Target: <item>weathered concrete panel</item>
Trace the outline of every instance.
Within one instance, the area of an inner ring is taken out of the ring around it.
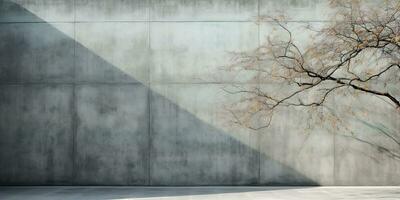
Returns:
[[[86,0],[76,0],[76,21],[139,21],[143,21],[148,20],[148,0]]]
[[[274,17],[278,17],[284,15],[287,17],[287,20],[296,21],[325,21],[329,20],[332,16],[332,10],[330,6],[328,0],[260,0],[260,15],[263,16]]]
[[[336,136],[336,144],[335,175],[336,173],[335,181],[335,185],[400,185],[400,164],[398,160],[385,150],[373,144],[378,140],[382,140],[382,138],[377,139],[377,135],[371,137],[365,134],[361,134],[354,137],[360,137],[365,141],[360,141],[352,136],[344,136],[340,135]],[[390,145],[390,142],[384,142]],[[395,153],[400,152],[395,150]]]
[[[194,82],[229,82],[236,81],[238,82],[251,81],[255,74],[231,72],[225,71],[223,67],[229,64],[233,55],[228,52],[249,50],[257,47],[258,43],[258,33],[257,25],[251,22],[235,22],[224,23],[218,22],[174,23],[161,22],[163,23],[152,23],[150,36],[151,40],[150,44],[152,53],[152,62],[150,78],[152,82],[163,83],[179,82],[183,83]]]
[[[74,41],[59,30],[69,33],[73,36],[73,24],[66,23],[58,24],[24,23],[16,24],[0,24],[0,52],[0,82],[52,82],[69,81],[73,80],[74,54]]]
[[[333,135],[321,128],[309,129],[310,123],[305,115],[308,111],[299,109],[295,110],[291,109],[275,113],[272,120],[270,127],[260,130],[260,149],[261,157],[260,174],[261,184],[272,185],[333,185],[334,181],[334,150]]]
[[[258,0],[204,0],[200,1],[188,0],[151,0],[151,20],[160,21],[239,21],[256,20],[258,13]]]
[[[400,129],[400,115],[393,107],[382,99],[369,95],[359,93],[357,97],[350,97],[336,96],[335,101],[335,111],[341,118],[340,129],[336,131],[335,140],[335,185],[400,185],[400,154],[399,143],[400,139],[398,134]]]
[[[65,21],[72,22],[74,19],[74,0],[11,0],[0,0],[0,22],[40,22],[44,21],[49,22],[61,22],[59,21],[67,22]]]
[[[83,82],[148,82],[149,51],[148,50],[148,24],[140,22],[130,23],[116,23],[82,23],[76,24],[76,41],[79,43],[76,48],[76,80]]]
[[[310,45],[314,38],[317,34],[317,32],[311,30],[318,30],[323,28],[330,24],[328,22],[288,22],[284,24],[287,29],[292,33],[292,37],[293,41],[299,48],[302,51]],[[272,40],[279,40],[286,41],[289,39],[289,35],[287,31],[282,28],[274,22],[260,22],[260,31],[259,29],[260,37],[260,43],[263,44],[267,43],[269,38]]]
[[[0,176],[0,185],[59,184],[69,184],[71,179],[72,171],[72,107],[72,86],[68,85],[1,85],[0,90]]]
[[[266,114],[267,110],[254,114],[252,120],[253,128],[264,127],[258,130],[257,139],[259,142],[260,164],[260,184],[265,185],[332,185],[334,180],[334,150],[333,135],[313,120],[316,117],[312,115],[319,113],[300,107],[292,107],[288,106],[275,109],[270,120],[271,115]],[[284,93],[291,93],[291,86],[271,82],[257,85],[260,90],[272,96],[277,95],[284,96]],[[254,107],[257,108],[257,104],[253,101],[248,108]]]
[[[258,180],[258,152],[253,148],[256,141],[249,132],[240,138],[247,141],[244,142],[234,137],[234,133],[225,132],[209,123],[211,119],[217,119],[213,122],[218,124],[216,106],[210,103],[210,99],[215,99],[215,96],[208,96],[215,92],[216,86],[206,85],[158,85],[157,91],[166,96],[166,98],[154,92],[151,94],[151,118],[152,122],[151,139],[151,185],[230,185],[257,184]],[[180,105],[191,102],[191,108],[181,108]],[[208,101],[206,96],[211,97]]]
[[[143,185],[147,183],[148,171],[148,134],[149,127],[148,98],[148,90],[143,86],[139,84],[118,85],[81,85],[77,87],[77,116],[78,118],[76,142],[77,146],[76,159],[77,167],[75,184],[113,185]]]

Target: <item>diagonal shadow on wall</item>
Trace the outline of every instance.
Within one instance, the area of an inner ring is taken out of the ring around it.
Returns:
[[[0,88],[0,185],[186,185],[319,185],[290,167],[268,158],[268,156],[246,145],[224,132],[204,122],[175,103],[159,94],[120,70],[65,34],[67,32],[74,36],[75,28],[73,23],[47,23],[25,9],[10,1],[1,1],[0,7],[7,7],[10,14],[31,18],[41,23],[0,23]],[[259,164],[260,155],[281,172],[272,180],[260,183]],[[7,12],[0,15],[6,16]]]

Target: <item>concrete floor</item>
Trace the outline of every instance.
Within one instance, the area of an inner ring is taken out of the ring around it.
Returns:
[[[244,200],[256,199],[271,200],[296,200],[300,199],[311,200],[366,200],[371,199],[400,200],[400,187],[0,187],[0,200],[27,200],[54,200],[107,200],[150,199],[184,199],[199,200],[208,199],[233,200],[237,199]]]

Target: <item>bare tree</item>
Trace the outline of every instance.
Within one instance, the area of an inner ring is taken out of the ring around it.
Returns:
[[[230,93],[244,94],[243,102],[247,102],[246,106],[242,107],[242,112],[236,112],[232,110],[236,123],[255,129],[268,127],[275,111],[282,107],[304,107],[312,109],[319,107],[323,107],[328,99],[335,94],[343,92],[352,93],[365,93],[382,99],[396,110],[400,112],[400,97],[386,89],[389,84],[400,86],[400,1],[396,0],[379,1],[383,6],[371,6],[360,0],[334,0],[330,2],[335,14],[323,29],[314,30],[311,26],[307,26],[309,30],[315,32],[315,37],[308,45],[296,43],[294,32],[290,30],[284,18],[270,18],[264,17],[260,20],[269,19],[281,29],[282,34],[274,37],[269,37],[267,41],[254,51],[238,53],[231,68],[243,70],[255,71],[260,74],[257,78],[289,86],[289,90],[265,90],[260,86],[248,87],[234,86],[225,90]],[[250,122],[254,118],[263,120],[262,124],[254,125]],[[399,140],[393,139],[399,144]],[[283,33],[287,37],[282,37]]]
[[[267,74],[273,80],[279,79],[278,82],[292,84],[294,91],[288,94],[280,94],[276,95],[265,92],[258,87],[247,90],[233,91],[233,93],[248,93],[255,96],[253,100],[259,102],[258,109],[253,111],[253,115],[259,112],[268,112],[272,114],[274,109],[280,106],[301,106],[305,107],[322,106],[329,95],[341,89],[354,90],[385,98],[392,104],[395,109],[400,109],[400,99],[379,86],[388,81],[399,81],[398,72],[400,68],[400,2],[396,1],[390,2],[385,10],[379,9],[363,9],[361,1],[331,1],[337,12],[334,21],[328,26],[318,31],[318,35],[313,43],[303,50],[295,43],[293,34],[282,20],[271,18],[288,36],[286,41],[279,38],[269,38],[267,42],[254,51],[239,54],[236,63],[232,66]],[[317,98],[309,101],[299,98],[303,94],[312,92]],[[374,62],[360,66],[360,60],[364,59],[366,55],[374,58]]]

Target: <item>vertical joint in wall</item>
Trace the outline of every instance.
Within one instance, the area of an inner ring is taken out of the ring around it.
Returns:
[[[147,162],[148,168],[147,185],[151,185],[151,152],[152,138],[151,140],[152,134],[152,126],[151,105],[151,90],[151,82],[150,78],[151,74],[151,66],[149,57],[147,57],[147,70],[148,96],[148,147]],[[150,21],[151,13],[150,15],[151,9],[150,9],[152,1],[151,0],[147,0],[147,14],[148,12],[147,21],[148,30],[147,41],[147,50],[149,54],[151,52],[150,47],[150,30],[151,26]]]
[[[73,75],[72,92],[73,90],[72,99],[72,124],[73,128],[72,133],[72,176],[71,185],[73,185],[76,183],[77,171],[77,119],[77,106],[76,99],[77,101],[76,92],[76,0],[74,0],[73,3],[73,12],[74,16],[73,25],[74,36],[73,34],[74,40],[74,50],[73,55],[74,53],[73,64]]]

